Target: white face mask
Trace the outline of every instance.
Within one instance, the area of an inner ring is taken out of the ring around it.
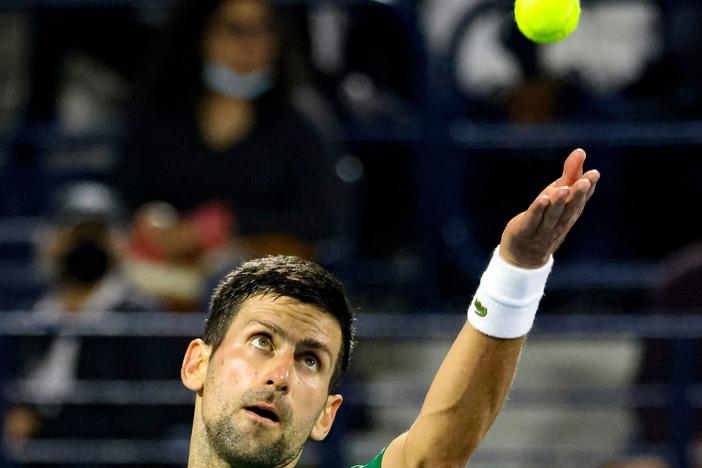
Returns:
[[[254,100],[269,91],[273,86],[273,78],[270,70],[257,71],[244,74],[240,74],[233,71],[228,66],[217,63],[211,62],[205,64],[202,71],[202,78],[204,83],[210,90],[229,97],[250,100]]]

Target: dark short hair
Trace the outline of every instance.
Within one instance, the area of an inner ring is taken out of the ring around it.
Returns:
[[[222,343],[232,322],[245,300],[253,296],[269,294],[278,297],[289,297],[314,306],[334,317],[339,324],[342,332],[342,345],[330,383],[330,391],[335,387],[348,366],[354,342],[353,314],[349,306],[342,284],[329,272],[314,262],[293,256],[269,256],[246,262],[225,276],[213,293],[211,300],[203,338],[205,342],[213,348],[213,354]]]

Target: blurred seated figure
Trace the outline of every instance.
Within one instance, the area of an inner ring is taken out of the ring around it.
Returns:
[[[702,338],[645,338],[643,342],[643,353],[637,379],[638,384],[661,385],[668,398],[671,386],[690,385],[699,385],[702,381],[702,361],[699,357],[702,352]],[[699,314],[702,308],[702,242],[688,246],[668,256],[662,264],[660,283],[654,292],[653,305],[675,314]],[[640,442],[646,446],[660,447],[665,448],[676,437],[684,436],[691,437],[698,453],[702,439],[702,409],[698,408],[683,415],[677,415],[668,407],[652,407],[640,406],[635,410],[639,425]],[[673,401],[669,403],[673,407],[680,402]],[[683,382],[677,381],[682,378]]]
[[[504,55],[505,69],[503,80],[494,79],[491,87],[482,84],[476,78],[472,78],[472,83],[475,88],[467,91],[481,97],[491,109],[478,109],[494,119],[517,124],[544,124],[589,118],[602,117],[588,114],[592,112],[592,95],[582,77],[583,72],[573,68],[568,72],[552,69],[544,57],[544,46],[531,41],[522,34],[514,21],[506,21],[501,16],[495,36],[498,40],[496,45],[483,51],[486,55],[493,47]],[[485,119],[480,115],[471,115],[477,119]],[[472,65],[477,69],[477,63]]]
[[[62,331],[74,324],[101,320],[113,312],[136,312],[154,309],[154,302],[137,294],[120,271],[122,208],[114,192],[102,185],[90,182],[83,182],[71,186],[58,196],[57,209],[39,248],[50,278],[49,291],[33,305],[29,313],[42,325],[50,328],[52,334],[25,337],[12,341],[13,360],[12,367],[20,382],[11,387],[13,396],[4,418],[4,441],[7,447],[21,448],[25,440],[36,438],[68,438],[123,437],[143,435],[139,428],[149,424],[139,412],[125,407],[96,405],[82,406],[65,401],[74,394],[77,381],[146,378],[145,358],[135,362],[136,338],[75,336]]]
[[[120,190],[137,213],[134,235],[137,239],[135,271],[140,284],[180,284],[169,291],[157,291],[172,309],[192,308],[194,292],[201,292],[202,273],[214,269],[208,263],[208,253],[235,252],[235,259],[272,254],[294,254],[306,257],[314,256],[316,241],[335,233],[336,219],[334,213],[339,204],[332,158],[315,126],[290,104],[290,81],[299,63],[289,56],[295,42],[286,37],[284,23],[267,0],[187,0],[177,7],[161,49],[153,61],[154,69],[133,118],[128,122],[129,134],[124,147],[124,161],[118,173]],[[158,281],[164,272],[176,280]]]
[[[10,127],[3,154],[2,184],[0,188],[0,213],[16,216],[40,215],[45,208],[45,182],[53,180],[52,175],[58,173],[82,174],[83,178],[104,178],[114,166],[112,129],[116,128],[138,61],[138,55],[134,53],[150,34],[148,6],[126,3],[120,4],[87,2],[79,4],[60,2],[55,4],[37,3],[27,4],[19,9],[11,8],[3,11],[2,52],[2,93],[15,102],[16,110],[8,115]],[[5,87],[6,75],[14,72],[15,86]],[[6,13],[18,22],[6,32]],[[49,146],[40,142],[47,136],[53,141]],[[9,54],[17,55],[18,59],[12,61]],[[81,138],[89,134],[94,138]]]
[[[5,387],[9,372],[8,368],[9,366],[9,352],[10,346],[8,346],[8,339],[4,336],[0,336],[0,386]],[[4,395],[0,395],[0,417],[4,422],[5,418],[6,404]],[[6,461],[5,454],[5,449],[3,448],[0,452],[0,467],[5,467],[12,466]],[[4,431],[4,423],[0,428],[0,435],[3,441],[5,440]]]
[[[515,86],[505,92],[503,96],[498,100],[507,121],[514,123],[547,123],[565,121],[576,118],[588,112],[588,95],[575,76],[562,77],[548,71],[540,62],[538,45],[525,38],[513,23],[507,23],[504,28],[502,38],[507,49],[512,52],[522,77]]]
[[[651,58],[643,69],[640,79],[633,83],[624,90],[624,95],[633,102],[631,110],[636,117],[666,119],[676,118],[689,119],[698,119],[702,113],[702,95],[699,84],[702,77],[702,52],[699,45],[702,40],[702,30],[698,27],[702,16],[702,6],[697,2],[670,2],[660,0],[651,3],[658,12],[658,22],[661,32],[660,43],[661,53]]]
[[[23,118],[30,124],[57,124],[66,131],[82,131],[112,122],[109,118],[115,116],[119,97],[125,93],[127,84],[133,77],[137,64],[137,56],[133,53],[150,33],[149,28],[136,6],[111,4],[93,5],[87,3],[80,6],[63,4],[49,5],[33,4],[27,9],[28,31],[26,58],[27,74],[27,95]]]

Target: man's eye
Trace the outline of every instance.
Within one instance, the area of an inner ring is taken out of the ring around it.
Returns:
[[[272,349],[272,344],[270,340],[267,336],[263,335],[255,335],[251,341],[252,345],[257,348],[264,350],[268,350]]]
[[[319,360],[314,356],[310,355],[308,355],[303,358],[303,361],[304,365],[312,369],[318,369],[320,366]]]

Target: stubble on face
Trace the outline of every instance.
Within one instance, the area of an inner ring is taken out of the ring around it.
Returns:
[[[294,423],[289,405],[274,391],[262,391],[248,390],[242,395],[240,401],[226,404],[214,419],[204,421],[208,442],[211,448],[218,457],[230,466],[241,468],[277,468],[286,466],[299,456],[315,421]],[[279,428],[272,428],[252,420],[239,423],[238,414],[247,407],[262,402],[273,405],[279,418]]]

